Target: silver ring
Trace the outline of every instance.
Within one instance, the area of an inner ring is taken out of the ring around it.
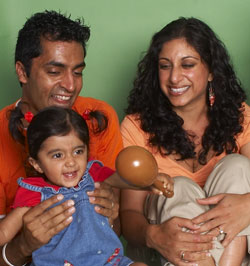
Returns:
[[[181,251],[181,257],[180,255],[182,261],[183,259],[184,261],[185,251]]]
[[[221,229],[219,228],[221,227],[218,227],[219,231],[220,234],[224,234],[225,232]]]

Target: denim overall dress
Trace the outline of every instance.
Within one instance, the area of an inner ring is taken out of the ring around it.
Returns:
[[[62,231],[56,235],[45,245],[33,252],[31,266],[73,266],[107,266],[111,265],[128,266],[133,262],[123,255],[123,249],[122,244],[119,239],[110,226],[107,218],[95,212],[93,204],[90,204],[88,195],[85,193],[88,191],[94,190],[94,182],[89,173],[89,170],[94,162],[96,162],[102,165],[100,161],[89,161],[83,177],[77,187],[68,188],[62,187],[56,192],[52,187],[39,187],[24,183],[21,177],[18,181],[19,185],[27,189],[41,193],[41,202],[55,195],[60,193],[64,195],[63,201],[70,199],[74,200],[76,210],[74,214],[72,223]]]

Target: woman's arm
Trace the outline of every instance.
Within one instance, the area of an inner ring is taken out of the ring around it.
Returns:
[[[5,244],[15,237],[15,235],[19,232],[22,227],[23,221],[23,215],[31,208],[27,207],[22,207],[24,208],[17,208],[10,212],[4,219],[0,220],[0,246]]]
[[[182,231],[182,227],[189,228],[191,231],[198,228],[188,219],[175,217],[161,224],[157,225],[149,224],[143,213],[144,202],[148,192],[143,191],[123,190],[121,193],[121,218],[122,232],[127,241],[136,246],[146,246],[155,249],[171,262],[177,265],[183,265],[183,260],[181,260],[181,252],[185,250],[185,259],[190,262],[206,259],[208,254],[206,251],[212,248],[212,242],[213,236],[188,233]],[[184,265],[192,265],[186,263]]]
[[[48,210],[49,207],[58,202],[62,200],[63,196],[61,195],[57,195],[45,201],[33,208],[26,212],[23,217],[23,225],[20,234],[16,235],[8,244],[5,251],[6,257],[10,263],[16,266],[22,265],[28,261],[33,251],[39,248],[43,245],[47,243],[52,237],[62,230],[71,223],[72,219],[72,213],[76,210],[73,206],[74,202],[70,200]],[[0,256],[0,265],[7,265],[4,261],[2,256]],[[0,249],[0,254],[2,254],[1,252],[3,248],[2,246]]]

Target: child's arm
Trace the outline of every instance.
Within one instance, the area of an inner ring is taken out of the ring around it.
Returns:
[[[23,223],[23,215],[31,208],[27,207],[18,207],[12,211],[4,218],[0,220],[0,246],[4,245],[12,239],[13,239],[15,235],[19,232],[22,227]]]
[[[162,194],[162,190],[161,192],[158,187],[154,186],[154,184],[150,186],[146,187],[142,187],[136,186],[130,183],[125,181],[126,180],[119,176],[117,172],[114,173],[114,174],[107,178],[104,182],[109,184],[109,185],[123,189],[127,189],[144,190],[151,190],[156,194]],[[167,175],[163,173],[159,173],[157,177],[156,176],[156,181],[158,181],[162,183],[163,184],[162,186],[166,192],[166,194],[172,195],[174,183],[172,178]]]

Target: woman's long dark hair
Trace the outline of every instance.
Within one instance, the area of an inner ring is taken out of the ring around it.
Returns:
[[[213,80],[211,84],[215,94],[215,101],[213,107],[208,109],[208,114],[209,124],[202,138],[202,149],[198,156],[199,163],[206,164],[208,151],[212,148],[218,156],[225,150],[227,154],[237,151],[235,136],[243,130],[241,125],[243,121],[242,104],[246,98],[245,92],[243,90],[230,62],[229,56],[224,45],[217,37],[213,31],[203,22],[194,18],[181,18],[171,22],[153,36],[150,46],[146,54],[139,64],[136,78],[134,82],[134,86],[128,98],[128,107],[125,112],[128,114],[137,114],[141,123],[141,128],[150,135],[148,142],[151,145],[156,146],[162,155],[168,155],[174,153],[179,154],[181,160],[189,158],[196,158],[195,147],[188,134],[182,127],[184,122],[172,109],[171,103],[162,91],[159,84],[158,75],[158,56],[164,43],[177,38],[185,38],[188,44],[194,47],[208,67],[213,76]],[[209,103],[207,95],[207,105]]]

